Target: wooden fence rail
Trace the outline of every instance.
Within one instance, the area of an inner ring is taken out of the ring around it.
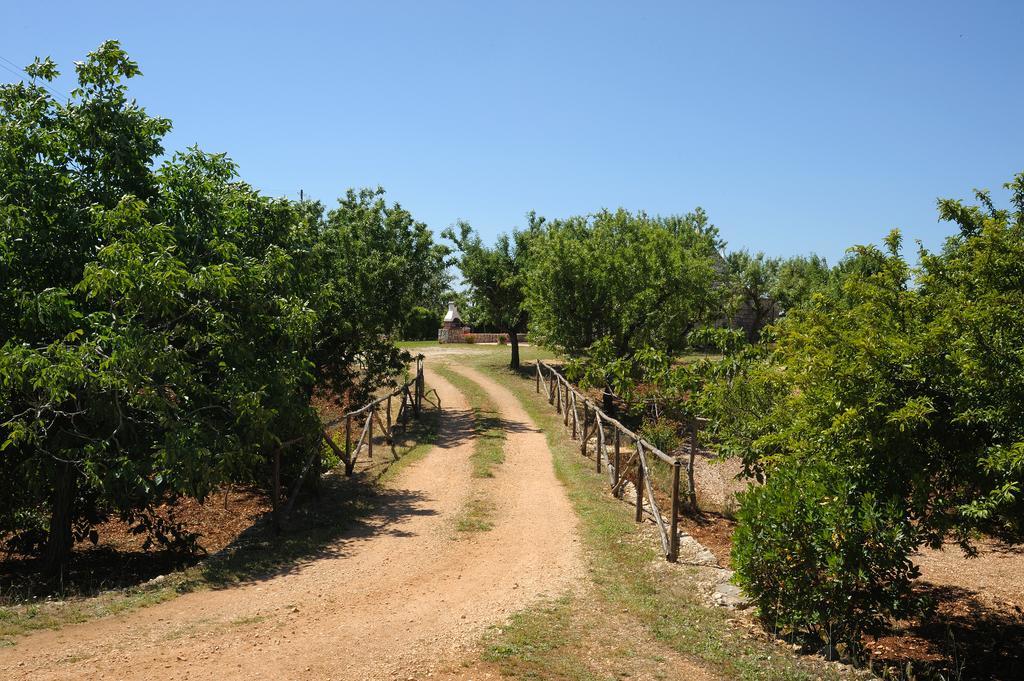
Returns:
[[[374,423],[378,425],[393,456],[397,460],[397,453],[394,446],[394,434],[399,427],[404,433],[411,415],[418,419],[421,413],[424,400],[429,401],[424,380],[424,355],[417,355],[415,359],[415,376],[389,393],[377,398],[362,406],[326,423],[321,434],[322,438],[343,463],[346,476],[352,476],[360,453],[365,448],[369,458],[373,458]],[[280,527],[280,456],[283,449],[304,439],[298,438],[280,445],[276,451],[273,466],[272,505],[275,529]],[[289,515],[301,486],[321,453],[314,446],[299,476],[294,482],[283,512],[285,519]],[[343,426],[345,434],[345,445],[343,450],[330,435]],[[435,397],[435,407],[440,410],[440,398],[435,389],[431,391]],[[397,413],[393,412],[392,401],[400,397]],[[358,438],[353,448],[352,436],[358,429]],[[383,407],[384,417],[379,413]]]
[[[393,456],[397,456],[394,446],[394,433],[400,426],[404,431],[411,415],[419,419],[426,394],[423,373],[424,355],[417,355],[415,376],[389,393],[380,397],[325,424],[323,438],[344,464],[346,477],[352,475],[358,458],[365,444],[368,458],[373,458],[373,436],[375,423],[378,425]],[[345,448],[340,448],[330,435],[342,426],[345,432]],[[359,433],[355,446],[351,446],[354,427]],[[396,414],[392,407],[394,398],[401,399]],[[438,396],[437,405],[440,409],[440,401]],[[383,405],[384,417],[380,414]]]
[[[687,473],[687,500],[695,510],[696,506],[693,469],[696,446],[696,425],[692,430],[688,460],[668,455],[614,418],[607,415],[554,368],[540,360],[536,360],[536,392],[546,391],[548,401],[562,415],[565,426],[571,429],[572,439],[579,438],[581,455],[588,456],[589,440],[596,436],[595,467],[599,474],[604,466],[612,493],[617,497],[622,497],[628,473],[632,470],[635,490],[635,521],[642,522],[645,512],[652,516],[657,525],[666,561],[677,562],[679,555],[679,538],[678,521],[681,509],[681,469],[685,466]],[[650,467],[650,455],[672,467],[671,508],[667,527],[655,496]],[[607,448],[606,428],[611,428],[613,449],[610,457]],[[623,447],[631,440],[632,453],[623,461]],[[649,508],[644,507],[645,496]]]

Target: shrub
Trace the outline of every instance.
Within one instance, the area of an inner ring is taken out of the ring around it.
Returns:
[[[807,636],[830,647],[843,646],[855,656],[860,652],[860,635],[882,630],[891,616],[904,616],[914,611],[916,604],[910,597],[910,582],[919,573],[906,556],[916,547],[915,531],[896,502],[884,502],[871,493],[861,492],[845,470],[823,463],[795,464],[790,468],[780,468],[761,486],[742,494],[732,552],[737,584],[754,600],[766,625],[780,632]]]
[[[498,344],[502,346],[506,345],[508,342],[508,336],[505,334],[499,334],[498,339]]]
[[[644,420],[639,432],[642,437],[665,453],[669,453],[678,448],[681,442],[679,425],[668,419],[649,419]]]
[[[436,340],[442,321],[442,316],[439,312],[420,306],[413,306],[402,321],[400,330],[402,339],[406,341]]]
[[[470,344],[475,344],[476,340],[475,334],[469,333],[463,335],[463,342]]]

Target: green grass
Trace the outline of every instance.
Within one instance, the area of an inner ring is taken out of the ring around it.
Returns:
[[[432,368],[464,394],[472,408],[474,424],[473,430],[476,441],[471,459],[474,478],[493,478],[495,468],[504,462],[505,433],[501,419],[493,402],[483,388],[473,381],[443,365],[439,365]]]
[[[435,340],[429,340],[425,341],[402,341],[396,344],[398,347],[404,349],[411,349],[429,347],[435,347],[441,345]]]
[[[815,658],[799,657],[781,645],[748,638],[745,631],[729,624],[729,612],[704,605],[696,594],[696,569],[663,564],[654,541],[638,533],[628,508],[607,494],[605,480],[590,469],[589,463],[578,455],[578,446],[569,439],[560,419],[542,395],[535,394],[533,382],[504,368],[500,358],[493,354],[465,359],[475,367],[486,372],[516,394],[535,423],[545,431],[559,479],[563,482],[580,520],[595,590],[607,609],[628,614],[640,622],[654,639],[727,678],[785,680],[840,679],[845,675]],[[539,646],[549,634],[545,627],[532,627]],[[558,668],[551,667],[550,678],[560,678]],[[506,643],[499,639],[488,650]],[[564,649],[559,658],[572,654]],[[556,666],[561,663],[556,658],[549,663]],[[543,669],[535,678],[545,678]],[[550,627],[562,626],[554,621]]]
[[[57,602],[49,602],[0,607],[0,648],[17,644],[15,637],[41,629],[56,629],[69,624],[84,622],[101,617],[123,613],[169,600],[179,595],[179,587],[189,579],[188,573],[196,569],[177,573],[158,586],[141,587],[103,594],[94,597]]]
[[[531,679],[570,679],[576,681],[587,681],[600,678],[584,667],[573,653],[583,647],[585,631],[576,626],[576,604],[570,596],[563,597],[513,615],[506,626],[492,630],[486,638],[483,660],[497,664],[502,676]]]
[[[455,529],[461,533],[487,532],[494,527],[493,519],[495,510],[494,504],[487,495],[478,490],[472,494],[464,507],[455,518]]]
[[[424,458],[433,447],[436,442],[440,419],[440,412],[432,407],[428,402],[424,401],[420,421],[410,420],[409,432],[402,436],[402,442],[396,441],[396,448],[399,452],[399,458],[391,463],[378,477],[378,482],[383,484],[392,480],[403,470],[410,465]]]

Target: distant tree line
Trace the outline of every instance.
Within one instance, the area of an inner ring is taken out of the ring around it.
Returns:
[[[653,348],[672,354],[693,346],[694,330],[710,327],[735,327],[741,309],[754,320],[745,330],[750,340],[756,339],[763,327],[788,310],[805,304],[814,292],[834,276],[823,258],[812,255],[785,259],[739,251],[730,252],[704,210],[698,208],[687,214],[664,217],[619,210],[552,220],[528,213],[526,228],[499,235],[493,246],[487,246],[465,221],[443,233],[453,245],[465,289],[453,296],[473,325],[508,333],[529,331],[531,339],[573,357],[587,356],[596,342],[609,342],[616,356],[630,357],[640,348]]]

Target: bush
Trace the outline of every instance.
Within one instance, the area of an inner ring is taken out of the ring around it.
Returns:
[[[471,333],[463,334],[463,342],[470,344],[474,344],[476,341],[475,335]]]
[[[794,464],[791,468],[779,468],[764,484],[742,494],[732,552],[737,584],[754,600],[766,625],[780,632],[807,636],[830,647],[841,646],[856,657],[860,650],[860,636],[882,630],[892,616],[906,616],[917,608],[910,596],[910,582],[919,573],[907,557],[916,545],[915,531],[896,502],[884,502],[871,493],[860,492],[845,471],[825,463]]]
[[[639,431],[640,435],[653,445],[666,453],[670,453],[681,445],[680,428],[678,424],[668,419],[653,419],[647,418],[643,423]]]
[[[443,315],[436,311],[420,306],[413,306],[401,322],[401,338],[406,341],[423,341],[436,340],[438,336],[438,330],[441,326]]]
[[[508,336],[505,334],[500,334],[498,337],[498,344],[502,346],[506,345],[508,342]]]

